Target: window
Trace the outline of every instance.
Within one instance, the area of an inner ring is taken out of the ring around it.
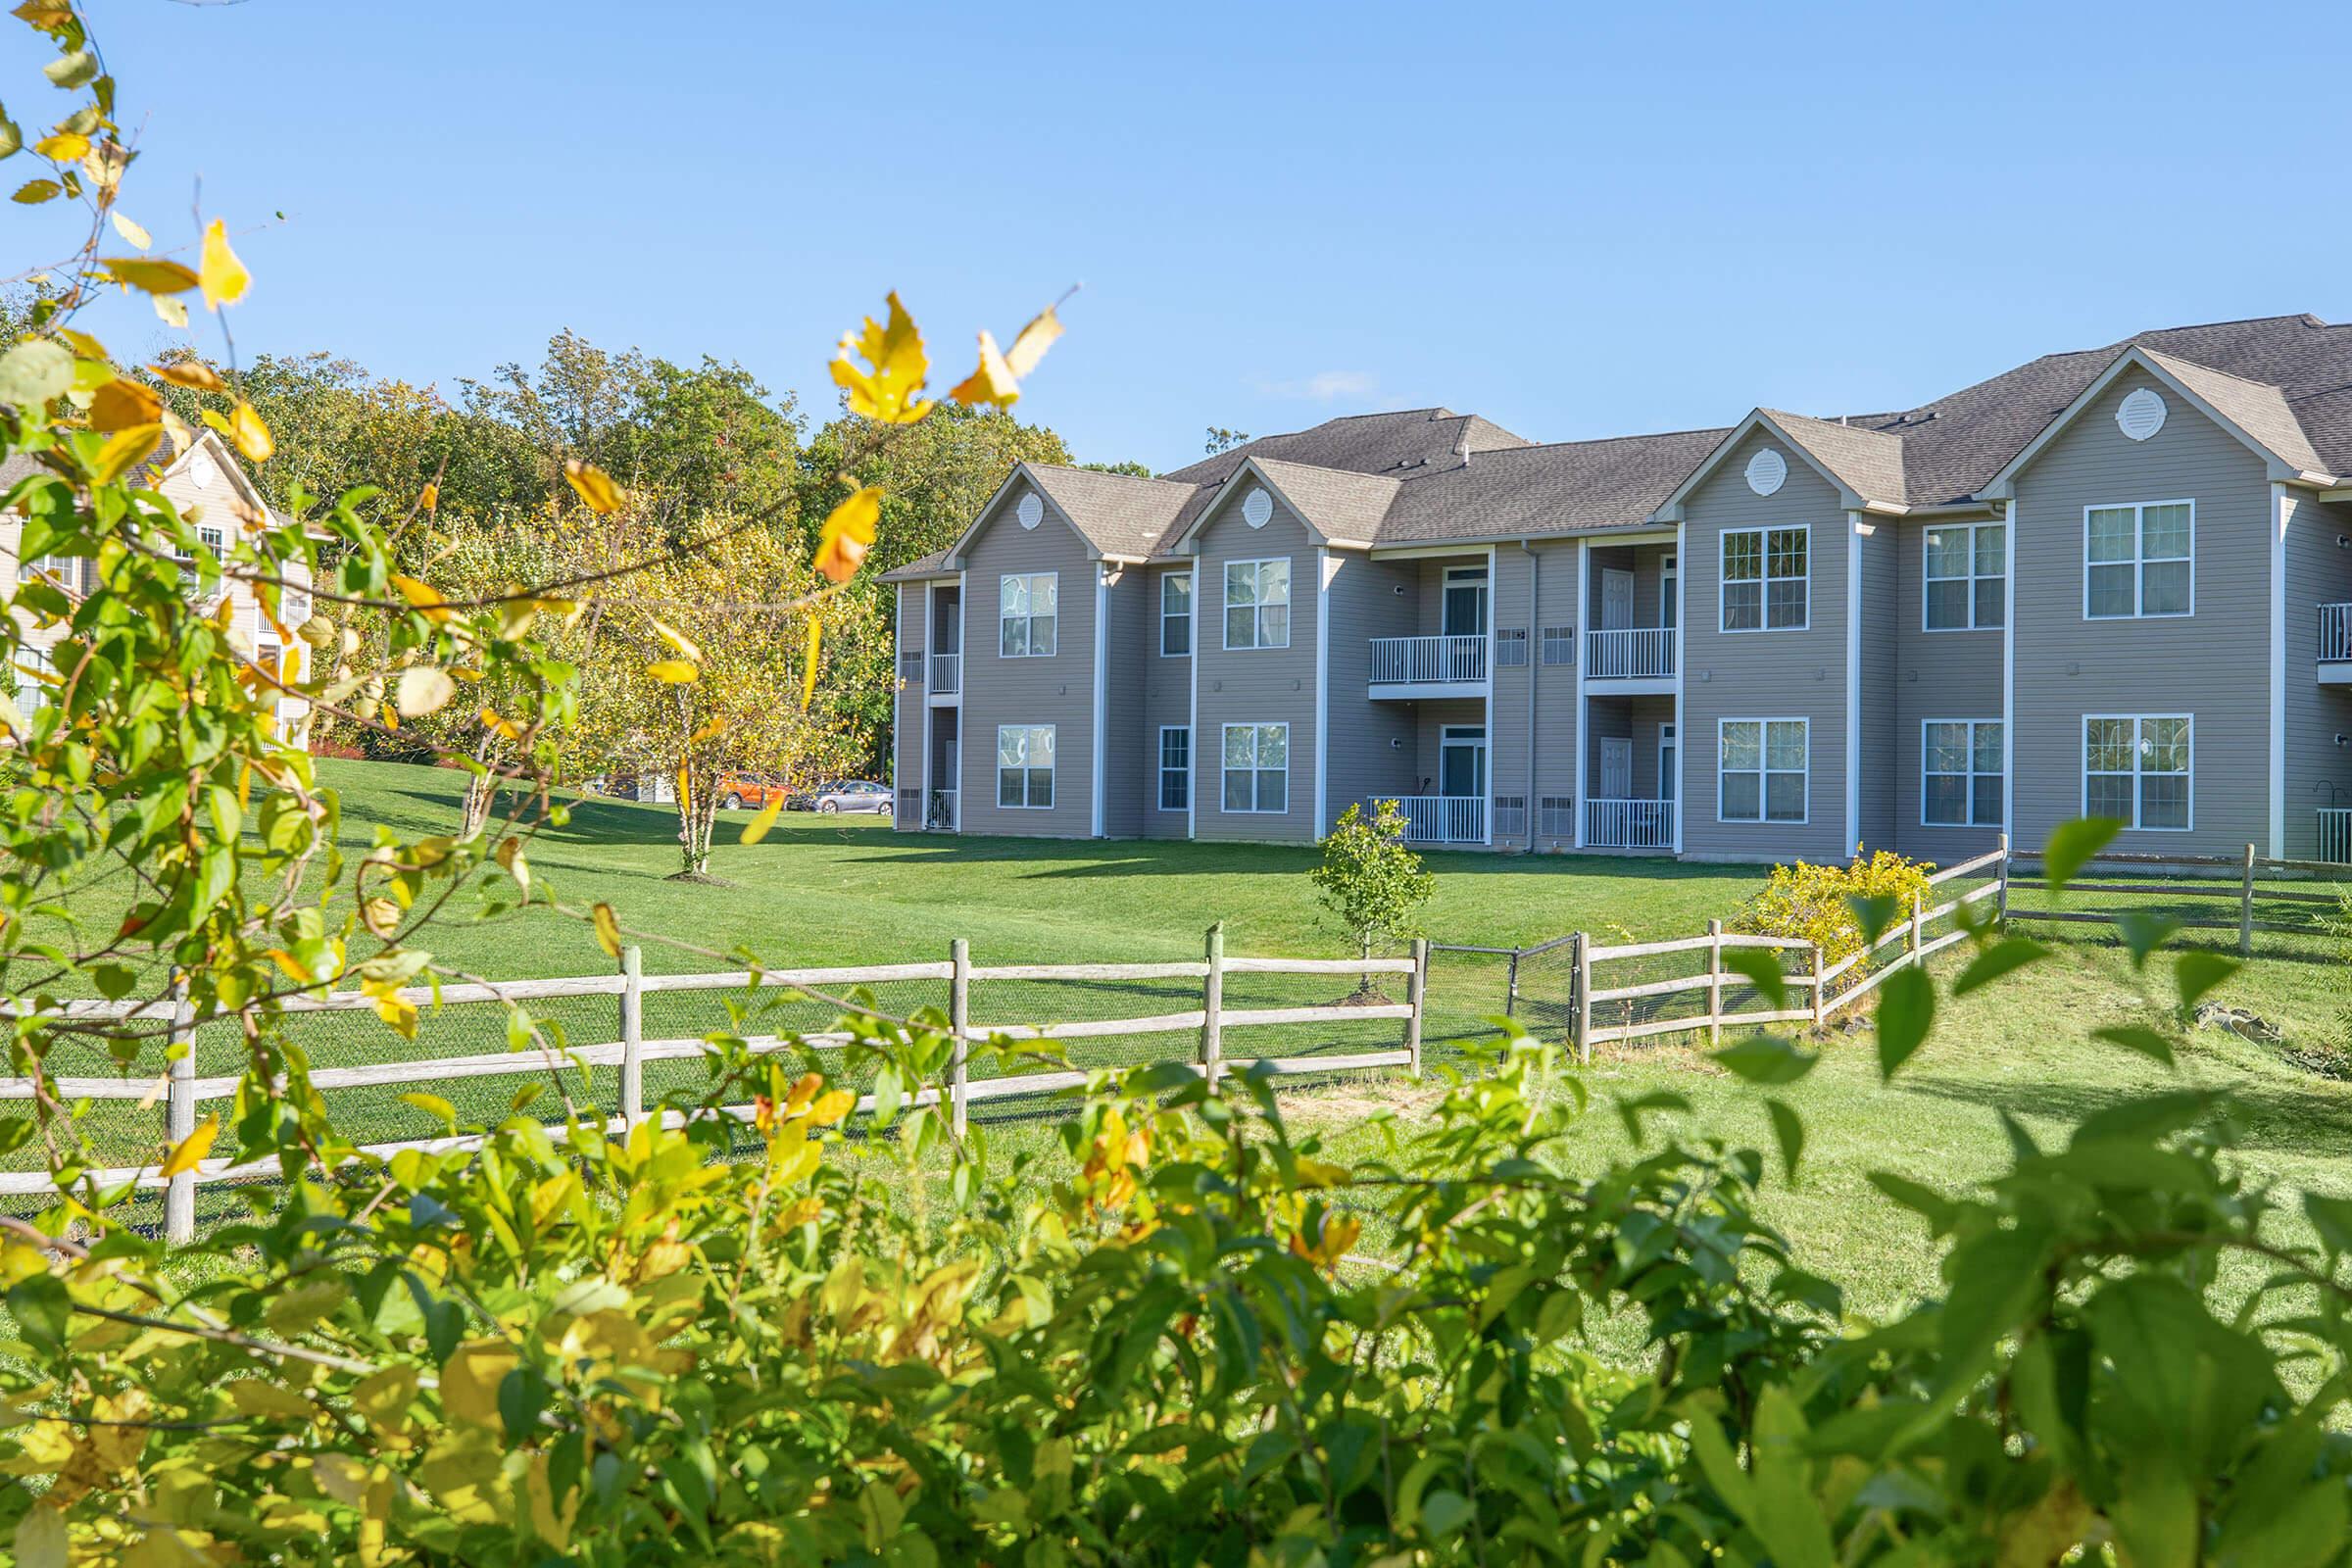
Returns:
[[[1190,753],[1190,731],[1188,726],[1162,726],[1158,733],[1158,807],[1160,810],[1179,811],[1189,809]]]
[[[1189,573],[1167,573],[1160,578],[1160,652],[1163,657],[1189,656],[1193,648],[1193,576]]]
[[[1921,822],[1933,826],[1998,826],[2002,823],[2003,727],[1999,720],[1928,720],[1923,723]]]
[[[200,524],[194,530],[202,545],[217,558],[225,552],[225,533],[220,527]],[[179,548],[175,543],[173,550],[174,558],[183,563],[195,561],[194,552]]]
[[[1225,724],[1222,737],[1223,809],[1228,812],[1283,813],[1287,809],[1288,724]]]
[[[1656,624],[1663,629],[1677,626],[1679,614],[1679,568],[1677,556],[1670,554],[1662,558],[1659,590],[1659,612]]]
[[[2084,716],[2084,777],[2082,808],[2086,816],[2113,818],[2132,828],[2146,830],[2186,830],[2192,825],[2191,795],[2192,720],[2186,715]]]
[[[1290,645],[1290,562],[1288,558],[1227,563],[1224,578],[1224,648],[1231,650],[1286,648]]]
[[[1008,808],[1050,808],[1054,806],[1055,726],[1000,726],[998,730],[998,806]]]
[[[2085,618],[2114,618],[2190,614],[2193,610],[2194,502],[2173,502],[2086,508],[2085,514]]]
[[[1725,822],[1753,821],[1801,824],[1807,821],[1807,785],[1809,759],[1809,721],[1804,719],[1724,719],[1720,721],[1719,795],[1718,819]]]
[[[49,705],[58,680],[52,656],[48,649],[21,643],[16,650],[14,682],[16,701],[21,711],[28,715]]]
[[[1931,631],[2001,627],[2005,618],[2005,583],[2006,526],[2003,522],[1928,527],[1925,531],[1924,629]]]
[[[258,641],[254,662],[267,675],[281,681],[291,679],[290,672],[285,664],[283,646],[274,640],[264,639]]]
[[[1027,575],[1006,575],[1001,578],[1001,656],[1008,658],[1053,656],[1056,650],[1057,572]]]
[[[1725,632],[1805,628],[1809,622],[1809,529],[1802,527],[1734,530],[1722,535],[1721,629]]]
[[[1575,662],[1576,632],[1573,626],[1554,626],[1544,628],[1542,638],[1542,662],[1546,665],[1569,665]]]
[[[70,556],[53,555],[43,557],[31,562],[23,576],[24,581],[43,577],[71,593],[82,593],[95,577],[96,562],[88,562],[86,575],[82,559]]]
[[[1500,628],[1495,633],[1496,643],[1495,663],[1501,667],[1524,666],[1528,663],[1527,632],[1526,628]]]

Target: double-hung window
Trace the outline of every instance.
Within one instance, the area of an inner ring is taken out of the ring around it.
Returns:
[[[2192,826],[2191,792],[2193,726],[2188,715],[2085,715],[2082,807],[2085,816],[2115,819],[2130,828],[2145,830],[2185,830]]]
[[[1190,758],[1190,730],[1187,725],[1160,726],[1158,733],[1158,808],[1167,811],[1181,811],[1189,808]]]
[[[1287,811],[1288,723],[1224,725],[1222,733],[1223,810],[1236,813],[1281,813]]]
[[[1224,568],[1224,648],[1232,650],[1288,648],[1290,641],[1291,577],[1289,558],[1229,562]]]
[[[2002,822],[2003,726],[1999,720],[1928,720],[1923,723],[1922,777],[1922,824],[1932,826],[1997,826]]]
[[[2090,507],[2085,510],[2085,585],[2084,613],[2086,618],[2126,618],[2191,614],[2193,608],[2194,502],[2175,502]]]
[[[1809,529],[1798,527],[1727,530],[1721,537],[1720,629],[1726,632],[1805,628],[1809,622]]]
[[[1001,657],[1050,657],[1055,653],[1057,618],[1057,572],[1005,576],[1001,577]]]
[[[1805,719],[1724,719],[1719,722],[1719,820],[1803,824],[1807,819],[1807,786],[1809,762],[1809,721]]]
[[[1924,530],[1925,559],[1924,628],[1929,631],[1997,628],[2005,623],[2005,591],[2006,524],[1996,522],[1933,526]]]
[[[1193,649],[1193,575],[1188,572],[1170,572],[1160,578],[1160,654],[1165,657],[1189,656]]]
[[[1055,725],[1013,726],[1009,725],[998,728],[998,806],[1006,808],[1051,808],[1054,803],[1054,764]]]

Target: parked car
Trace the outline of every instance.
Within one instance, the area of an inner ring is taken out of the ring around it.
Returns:
[[[862,812],[887,815],[893,810],[890,786],[865,780],[824,781],[787,798],[787,809],[812,810],[827,814]]]
[[[720,806],[725,809],[763,808],[780,795],[787,795],[788,787],[781,780],[756,775],[721,775],[717,785]]]

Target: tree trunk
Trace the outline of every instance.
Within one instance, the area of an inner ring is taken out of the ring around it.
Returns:
[[[717,779],[715,771],[690,768],[681,771],[678,805],[682,877],[707,878],[717,805]]]
[[[482,831],[490,815],[496,794],[496,780],[493,774],[485,773],[469,774],[464,802],[461,840],[470,840]]]

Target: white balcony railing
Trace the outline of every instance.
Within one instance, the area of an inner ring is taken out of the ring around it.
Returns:
[[[927,829],[945,831],[956,831],[959,825],[957,790],[932,790],[930,797],[930,806],[922,825]]]
[[[1586,847],[1603,849],[1671,849],[1674,844],[1677,803],[1670,800],[1642,799],[1589,799],[1586,803]]]
[[[1370,679],[1373,684],[1413,684],[1475,683],[1487,680],[1489,639],[1482,636],[1422,636],[1370,639],[1371,666]]]
[[[930,659],[930,691],[935,695],[954,695],[960,692],[960,654],[933,654]]]
[[[1409,843],[1485,843],[1488,802],[1485,797],[1440,796],[1410,796],[1406,797],[1378,797],[1365,801],[1365,812],[1372,813],[1380,800],[1395,799],[1405,821],[1404,840]]]
[[[1588,632],[1588,680],[1670,677],[1675,674],[1675,628],[1599,629]]]
[[[2324,662],[2352,662],[2352,602],[2319,605],[2319,661]]]
[[[2317,859],[2327,862],[2352,864],[2352,808],[2330,808],[2318,810]]]

